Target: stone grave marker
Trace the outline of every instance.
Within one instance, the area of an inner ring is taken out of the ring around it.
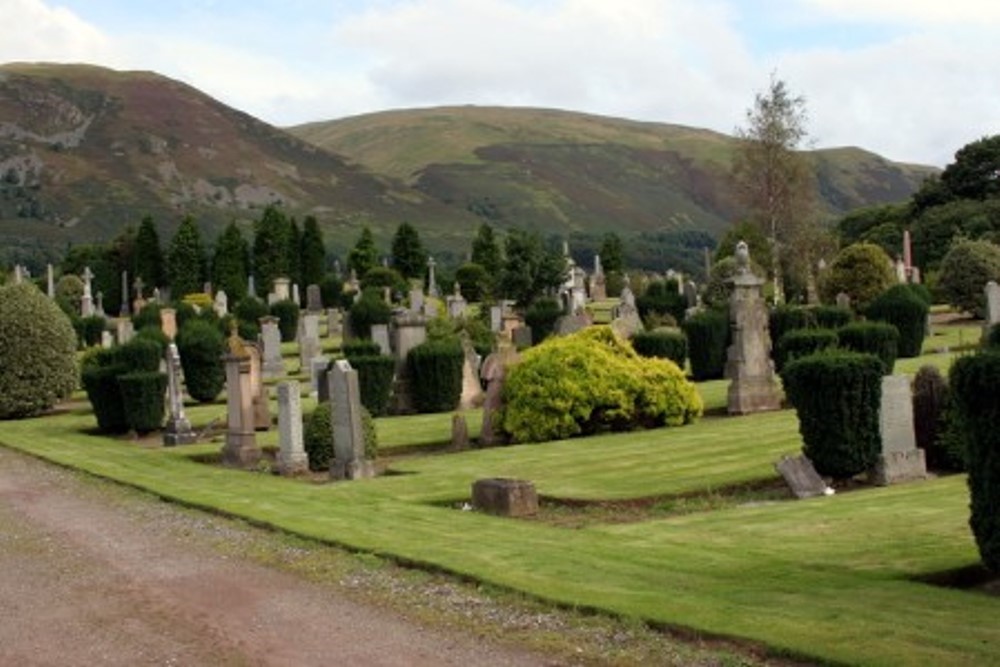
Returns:
[[[475,481],[472,486],[472,505],[476,508],[488,513],[503,516],[518,517],[535,515],[538,511],[538,499],[535,487],[531,481],[503,478],[488,478]]]
[[[392,347],[396,362],[396,370],[393,388],[392,411],[396,414],[405,414],[413,412],[407,356],[411,350],[426,341],[426,320],[421,316],[405,312],[396,315],[393,321],[393,337],[394,343]]]
[[[319,285],[315,284],[311,284],[306,287],[306,306],[308,311],[317,313],[323,311],[322,297]]]
[[[228,315],[228,297],[225,291],[219,290],[215,295],[213,304],[213,308],[217,316],[221,318]]]
[[[256,443],[254,424],[253,402],[250,373],[250,357],[246,350],[245,344],[237,335],[235,321],[232,332],[227,344],[229,349],[223,356],[226,375],[227,410],[227,426],[226,441],[222,449],[222,460],[224,465],[235,467],[254,468],[261,458],[261,452]]]
[[[275,301],[281,301],[290,300],[292,296],[290,290],[291,282],[289,278],[285,277],[279,277],[274,279],[273,284],[273,293]]]
[[[262,374],[265,379],[270,379],[285,376],[285,370],[281,352],[281,337],[278,318],[273,316],[266,316],[259,319],[260,327],[260,337],[263,347]]]
[[[890,375],[882,378],[882,394],[879,417],[879,424],[882,443],[882,451],[872,473],[872,479],[876,484],[885,485],[926,478],[926,466],[924,450],[916,447],[913,414],[912,395],[909,378],[904,375]]]
[[[335,308],[327,309],[327,331],[328,337],[340,337],[343,333],[343,315],[341,310]]]
[[[277,383],[279,441],[279,451],[277,459],[277,465],[279,473],[284,476],[292,476],[306,473],[308,469],[308,456],[304,448],[300,387],[299,382],[294,380]]]
[[[502,328],[502,308],[499,306],[491,306],[490,311],[490,321],[491,331],[494,333],[499,333]]]
[[[166,364],[168,380],[167,392],[169,413],[163,432],[163,445],[168,446],[175,446],[181,444],[189,444],[195,442],[195,435],[192,430],[191,425],[184,412],[183,401],[183,395],[181,389],[181,374],[182,370],[178,350],[175,343],[169,342],[166,354]]]
[[[513,329],[512,338],[515,347],[519,349],[524,349],[532,346],[533,342],[531,326],[524,325]]]
[[[291,299],[297,306],[301,306],[300,292],[299,287],[297,283],[293,283],[291,289]]]
[[[491,354],[483,361],[480,372],[482,378],[486,383],[486,391],[483,406],[483,415],[479,443],[483,446],[491,446],[504,443],[506,439],[494,423],[496,415],[503,405],[502,392],[506,375],[507,365],[515,362],[517,358],[516,353],[506,347]]]
[[[267,387],[263,382],[262,371],[262,362],[263,352],[261,343],[246,343],[246,350],[250,360],[250,387],[253,405],[254,427],[255,431],[266,431],[270,429],[271,423],[271,417],[269,409],[269,399]]]
[[[986,314],[985,323],[987,327],[1000,323],[1000,286],[994,281],[989,281],[986,285],[985,289],[986,303]]]
[[[576,314],[569,314],[561,316],[557,321],[554,328],[555,334],[561,336],[569,335],[577,332],[591,325],[592,321],[591,317],[585,312],[580,312]]]
[[[131,319],[127,317],[118,318],[116,325],[117,332],[116,335],[117,343],[121,345],[126,343],[132,339],[134,335],[134,327]]]
[[[784,456],[775,464],[775,468],[784,479],[797,499],[803,499],[821,495],[831,495],[832,491],[816,471],[811,461],[804,454],[794,457]]]
[[[462,390],[459,402],[459,409],[468,409],[481,406],[483,401],[484,395],[479,378],[479,357],[469,339],[465,337],[461,340],[464,356],[462,372]]]
[[[389,326],[386,324],[373,324],[371,327],[371,335],[372,341],[378,345],[382,355],[392,355],[390,339]]]
[[[47,281],[47,294],[48,298],[55,299],[54,267],[51,263],[47,265],[46,271]],[[127,302],[125,298],[122,303]]]
[[[309,369],[312,359],[320,356],[321,352],[319,333],[319,315],[314,313],[307,312],[300,317],[301,326],[299,340],[300,369]]]
[[[103,330],[101,333],[101,346],[103,349],[107,349],[111,348],[114,344],[114,336],[111,332],[107,330]]]
[[[348,361],[342,359],[334,362],[329,373],[331,416],[334,444],[334,456],[331,462],[331,478],[339,480],[348,480],[374,477],[374,464],[366,458],[359,385],[356,371],[352,369]]]
[[[176,337],[177,331],[176,310],[172,308],[160,308],[160,314],[161,328],[165,336],[170,340],[172,340]]]
[[[843,292],[839,292],[836,296],[835,302],[838,307],[847,309],[851,309],[851,300],[849,295]]]
[[[463,451],[469,449],[469,436],[467,422],[464,416],[460,414],[454,414],[452,418],[451,448],[456,451]]]
[[[94,276],[88,265],[86,266],[82,276],[84,283],[84,289],[80,304],[81,310],[81,317],[89,317],[95,314],[92,291],[92,280]],[[20,282],[20,272],[18,271],[16,277],[16,282]]]
[[[460,284],[456,281],[453,294],[448,297],[446,303],[448,316],[453,319],[457,319],[464,316],[467,308],[467,303],[460,290]]]
[[[311,394],[318,397],[322,383],[326,378],[326,372],[329,366],[330,361],[327,357],[321,356],[311,358],[309,372],[311,384]]]
[[[423,311],[425,300],[424,294],[422,288],[417,288],[409,290],[409,312],[416,314],[421,314]]]

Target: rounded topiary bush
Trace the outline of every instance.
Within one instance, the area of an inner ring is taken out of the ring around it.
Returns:
[[[988,281],[1000,281],[1000,246],[985,240],[959,241],[952,245],[942,260],[941,265],[938,287],[950,304],[981,318],[985,313],[985,300],[984,289]]]
[[[672,360],[679,368],[684,369],[687,358],[687,338],[681,330],[655,330],[653,331],[641,331],[636,333],[631,340],[633,347],[637,353],[644,357],[653,357]]]
[[[127,343],[111,349],[111,353],[116,358],[116,362],[131,372],[138,372],[142,371],[151,372],[158,371],[167,345],[166,336],[159,330],[146,329],[142,335],[135,336]],[[156,332],[157,336],[151,332]]]
[[[817,327],[814,311],[812,309],[799,306],[781,305],[773,309],[769,315],[769,331],[772,342],[777,343],[787,332]]]
[[[283,300],[271,304],[270,309],[270,314],[279,319],[278,325],[282,342],[287,342],[294,341],[296,337],[298,323],[300,311],[299,306],[291,300]]]
[[[201,403],[213,402],[225,385],[225,372],[222,359],[225,348],[225,338],[216,326],[207,321],[196,318],[188,321],[178,332],[176,342],[184,374],[185,383],[189,396]]]
[[[686,379],[675,363],[665,360],[640,357],[628,343],[605,325],[588,328],[570,336],[553,338],[525,352],[520,362],[510,369],[504,388],[505,405],[501,418],[502,428],[517,442],[545,441],[605,430],[625,430],[641,427],[688,424],[701,415],[703,405],[694,385]]]
[[[836,350],[828,350],[790,361],[783,370],[781,376],[787,397],[796,410],[804,445],[803,450],[820,474],[837,478],[848,478],[868,470],[875,464],[881,449],[879,418],[881,395],[882,363],[875,355]]]
[[[925,365],[918,370],[912,384],[913,393],[912,397],[916,446],[925,450],[927,466],[937,470],[952,471],[961,471],[966,469],[964,440],[955,431],[953,402],[947,380],[935,366]]]
[[[133,326],[136,331],[149,327],[154,327],[161,330],[160,305],[154,302],[150,302],[145,304],[140,311],[132,315]]]
[[[873,354],[882,361],[885,375],[892,373],[897,355],[899,332],[893,325],[882,322],[856,322],[836,330],[840,347],[856,352]]]
[[[97,365],[87,366],[82,373],[82,383],[92,407],[99,430],[106,433],[125,433],[129,428],[125,410],[125,405],[118,382],[119,377],[127,372],[126,367],[109,360],[98,360]]]
[[[850,297],[852,306],[862,312],[874,298],[892,285],[895,279],[891,260],[882,248],[872,243],[856,243],[843,248],[833,260],[820,285],[824,301],[830,303],[834,302],[838,293],[844,292]]]
[[[774,358],[776,370],[780,371],[789,361],[812,354],[819,351],[837,346],[838,340],[837,332],[829,329],[794,329],[785,333],[777,342],[774,348]]]
[[[106,321],[104,317],[95,315],[87,317],[78,318],[73,321],[73,325],[76,332],[81,347],[89,347],[100,345],[102,341],[102,335],[105,329]]]
[[[912,358],[920,355],[927,328],[927,319],[929,311],[929,305],[917,296],[907,284],[897,284],[874,299],[865,313],[869,319],[888,323],[894,326],[899,333],[898,356],[902,358]]]
[[[526,309],[524,316],[525,322],[532,332],[532,340],[536,343],[540,342],[547,338],[553,333],[556,323],[563,313],[561,306],[555,299],[543,298],[535,301]]]
[[[381,347],[373,341],[368,339],[356,339],[342,342],[341,350],[345,358],[353,362],[354,359],[359,357],[376,356],[381,354]]]
[[[350,307],[349,314],[351,331],[357,336],[364,338],[371,338],[371,325],[376,324],[388,324],[391,316],[391,308],[383,299],[378,289],[370,289],[363,291],[361,298]]]
[[[636,300],[636,305],[641,318],[645,321],[652,315],[669,316],[676,322],[683,321],[687,307],[687,299],[678,292],[678,286],[676,280],[664,281],[652,281],[643,293]]]
[[[826,305],[819,305],[811,308],[811,309],[817,328],[834,329],[838,329],[850,323],[853,319],[853,314],[850,309],[838,306]]]
[[[357,371],[361,404],[377,417],[387,414],[390,401],[396,363],[392,357],[375,353],[371,355],[348,357],[352,368]]]
[[[37,414],[52,407],[56,402],[67,396],[76,388],[79,378],[76,363],[76,335],[66,314],[32,284],[23,283],[0,286],[0,419],[21,418]]]
[[[984,565],[993,572],[1000,571],[1000,462],[1000,403],[1000,352],[986,351],[957,359],[950,372],[950,384],[956,408],[956,417],[961,423],[966,436],[969,467],[968,479],[971,501],[970,524]]]
[[[322,402],[304,419],[303,444],[309,460],[309,469],[313,471],[323,471],[329,469],[334,456],[334,446],[331,407],[329,402]],[[365,456],[370,460],[376,460],[378,453],[378,441],[374,419],[371,414],[366,408],[362,407],[362,422],[363,436],[365,440]]]
[[[724,311],[711,309],[695,314],[684,321],[682,327],[688,342],[688,355],[692,376],[697,381],[721,378],[724,372],[726,360],[726,350],[729,340],[729,316]]]
[[[141,371],[122,374],[117,379],[122,396],[127,426],[139,434],[144,434],[160,428],[163,422],[165,407],[165,393],[167,385],[167,374],[158,372]]]
[[[465,358],[460,344],[455,340],[426,341],[413,348],[406,357],[410,378],[410,388],[414,406],[421,414],[454,410],[460,399],[462,387],[462,370]]]
[[[267,303],[255,297],[247,296],[239,301],[233,311],[238,323],[238,333],[243,340],[256,340],[260,331],[259,319],[270,315]],[[228,333],[228,329],[223,329],[224,333]]]

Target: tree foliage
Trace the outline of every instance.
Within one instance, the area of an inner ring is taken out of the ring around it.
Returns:
[[[834,259],[820,286],[823,300],[829,303],[835,301],[837,294],[843,292],[851,298],[851,305],[861,311],[877,296],[896,281],[890,258],[880,247],[870,243],[857,243],[842,249]]]
[[[478,229],[472,242],[471,253],[471,262],[482,266],[490,276],[498,276],[502,268],[502,257],[499,243],[491,226],[484,223]]]
[[[348,268],[354,270],[357,276],[363,276],[370,270],[378,265],[378,251],[375,243],[374,236],[369,227],[365,226],[362,230],[355,245],[350,251],[348,257]]]
[[[603,269],[608,272],[619,272],[624,271],[625,265],[625,251],[624,244],[620,236],[614,232],[610,232],[605,234],[600,247],[599,253]]]
[[[322,233],[315,216],[306,216],[304,223],[300,245],[301,271],[301,281],[303,285],[321,284],[325,275],[326,252]]]
[[[164,259],[156,226],[151,216],[147,215],[142,218],[135,239],[134,266],[133,277],[139,277],[146,286],[153,287],[164,285],[165,276]]]
[[[256,288],[262,294],[272,289],[275,279],[281,277],[289,277],[289,257],[290,221],[280,209],[274,206],[268,206],[264,210],[260,219],[255,222],[253,248],[253,270]]]
[[[391,265],[404,277],[408,279],[422,278],[427,269],[427,253],[423,246],[416,228],[411,224],[404,222],[397,229],[391,242]]]
[[[167,268],[171,289],[175,298],[180,299],[183,295],[202,291],[204,279],[205,254],[197,225],[191,216],[185,216],[181,222],[172,240],[167,256]]]
[[[234,222],[231,222],[218,237],[214,250],[211,273],[213,286],[216,290],[223,290],[232,303],[244,298],[247,293],[247,278],[249,274],[249,245]]]
[[[544,248],[538,233],[531,233],[520,230],[513,230],[507,237],[505,247],[505,257],[500,279],[500,291],[505,297],[515,300],[521,307],[526,307],[549,290],[554,289],[565,280],[566,263],[564,258],[558,253]]]
[[[984,316],[985,308],[984,289],[988,281],[1000,281],[1000,246],[986,241],[961,241],[954,244],[942,260],[939,287],[950,303],[959,308],[980,317]]]

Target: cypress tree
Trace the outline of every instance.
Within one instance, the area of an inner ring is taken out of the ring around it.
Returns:
[[[167,271],[173,296],[178,300],[187,294],[201,292],[203,285],[205,257],[198,227],[191,216],[185,216],[172,240],[166,259]]]
[[[378,265],[378,253],[375,243],[373,234],[369,228],[365,226],[362,231],[357,242],[350,252],[348,258],[348,267],[354,270],[359,278],[364,276],[368,271]]]
[[[315,217],[307,216],[304,221],[303,231],[300,243],[301,275],[302,284],[306,285],[315,284],[319,285],[323,280],[325,273],[325,248],[321,230]]]
[[[225,291],[231,303],[243,299],[247,292],[247,279],[249,264],[249,247],[235,223],[231,222],[219,236],[216,242],[212,263],[212,281],[215,289]]]
[[[391,249],[393,267],[405,278],[420,278],[424,275],[427,265],[427,254],[423,247],[416,228],[405,222],[398,227],[393,239]]]
[[[141,222],[135,240],[134,267],[130,267],[134,277],[140,277],[145,285],[151,288],[164,284],[164,259],[156,227],[151,216],[146,215]]]
[[[259,293],[265,293],[272,289],[274,279],[280,277],[288,277],[289,271],[288,261],[289,255],[288,251],[289,221],[282,211],[273,206],[266,207],[260,220],[255,223],[255,234],[253,246],[253,264],[256,287]]]
[[[485,223],[480,226],[472,243],[471,254],[471,262],[483,266],[489,276],[498,276],[502,268],[502,259],[499,244],[491,227]]]

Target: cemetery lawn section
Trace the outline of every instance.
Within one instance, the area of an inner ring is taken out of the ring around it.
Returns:
[[[996,664],[1000,659],[1000,597],[920,583],[916,577],[974,565],[979,559],[968,525],[968,492],[964,475],[883,488],[869,488],[802,501],[767,501],[629,523],[604,523],[573,528],[457,510],[454,505],[469,498],[472,481],[485,477],[515,477],[532,480],[543,499],[602,501],[674,497],[775,479],[774,460],[801,450],[795,414],[789,410],[734,418],[708,417],[691,426],[394,460],[390,474],[372,480],[321,484],[223,468],[194,461],[197,456],[219,452],[221,442],[167,449],[89,434],[95,423],[87,408],[41,418],[4,423],[0,444],[148,491],[164,498],[411,565],[441,570],[573,608],[591,609],[704,635],[732,637],[763,645],[778,653],[833,663],[885,665],[949,665]],[[379,430],[400,446],[408,429],[424,442],[447,441],[448,425],[434,435],[434,420],[426,417],[380,423]],[[438,415],[438,424],[450,423],[450,415]]]

